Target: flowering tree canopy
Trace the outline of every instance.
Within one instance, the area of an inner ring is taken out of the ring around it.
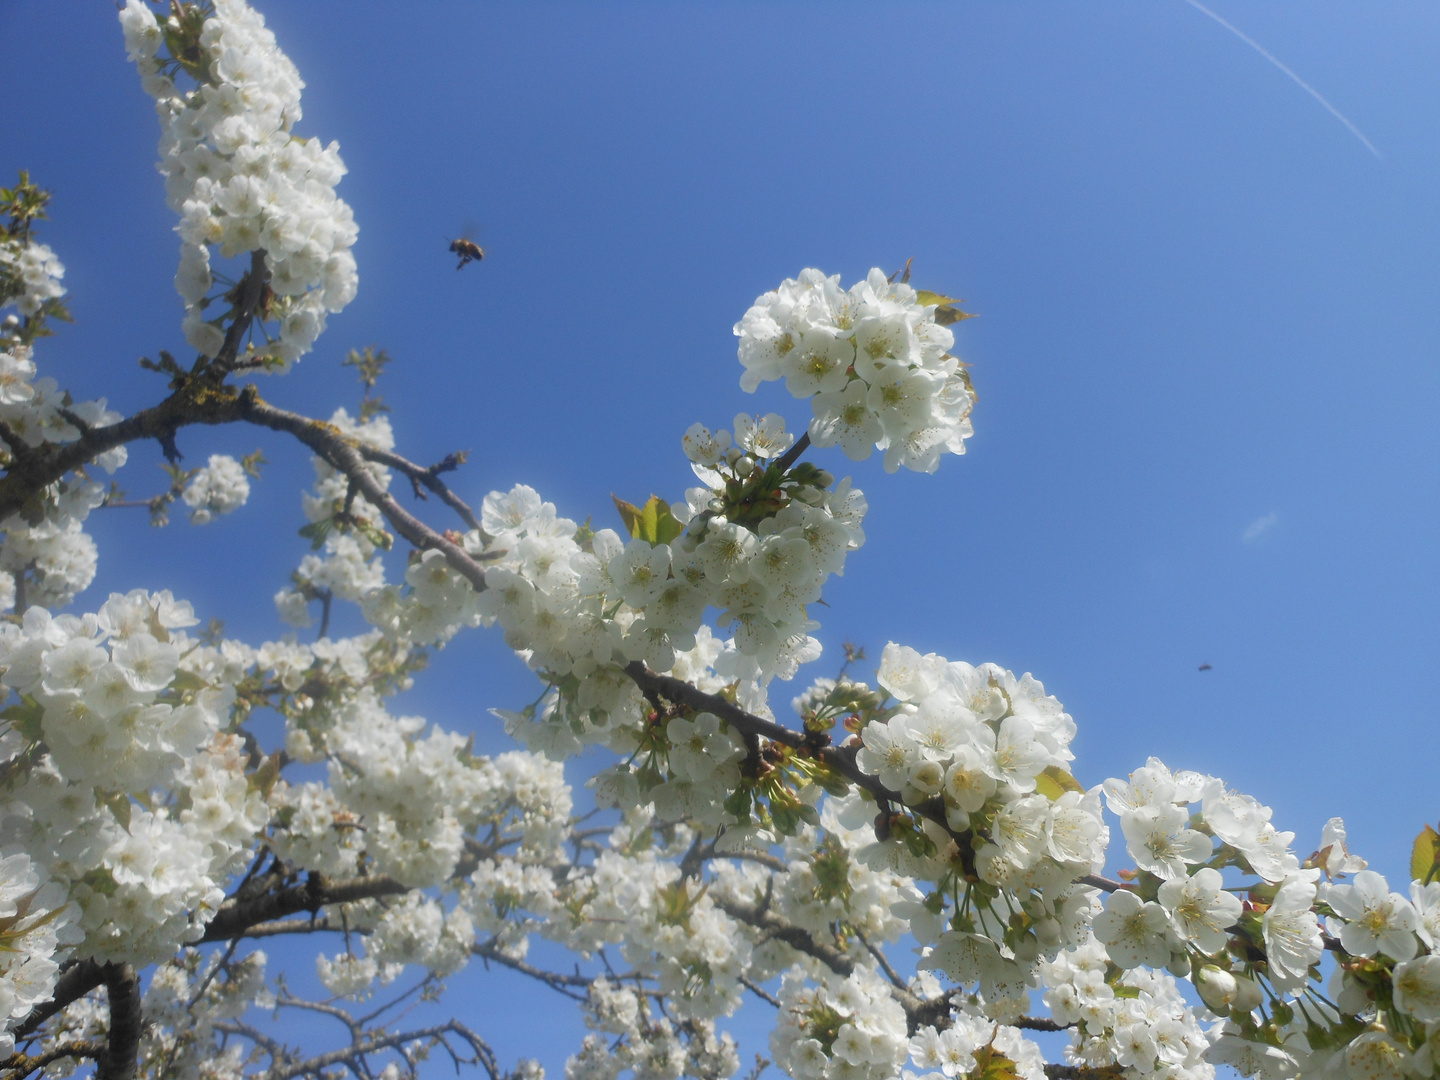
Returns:
[[[1433,1077],[1440,1037],[1440,837],[1427,825],[1401,892],[1348,851],[1341,820],[1299,846],[1265,806],[1222,781],[1148,759],[1127,777],[1087,788],[1071,772],[1076,722],[1034,676],[886,644],[872,678],[853,647],[834,678],[814,677],[786,703],[773,693],[822,654],[813,632],[826,584],[864,544],[865,495],[831,470],[879,452],[886,469],[934,473],[966,450],[977,393],[955,347],[956,301],[877,268],[853,284],[808,268],[757,299],[735,325],[743,390],[801,399],[798,435],[776,411],[676,433],[698,483],[679,498],[616,503],[618,529],[579,524],[526,485],[467,504],[445,482],[464,457],[421,465],[400,454],[374,388],[385,354],[352,353],[367,393],[358,411],[311,418],[270,404],[252,377],[288,372],[357,292],[356,224],[335,189],[345,171],[336,145],[300,135],[300,76],[245,0],[152,7],[130,0],[119,14],[124,45],[160,118],[160,169],[181,242],[175,281],[193,361],[162,353],[147,365],[170,380],[163,399],[127,417],[44,376],[43,338],[66,317],[62,261],[39,237],[48,195],[25,175],[1,194],[0,329],[0,557],[3,813],[0,823],[0,1070],[10,1077],[91,1067],[102,1077],[396,1077],[470,1063],[497,1079],[543,1075],[536,1061],[499,1061],[475,1015],[408,1029],[393,1009],[479,958],[576,1001],[592,1033],[571,1050],[566,1080],[723,1080],[743,1067],[724,1022],[744,1006],[773,1013],[769,1064],[800,1080],[990,1080],[1129,1076],[1206,1080],[1219,1065],[1266,1077]],[[97,568],[87,515],[129,501],[99,478],[124,468],[130,442],[156,440],[170,461],[170,488],[141,503],[159,524],[181,508],[197,526],[244,507],[261,460],[217,455],[185,468],[175,440],[182,428],[249,424],[294,438],[315,463],[302,532],[313,546],[274,601],[284,623],[319,632],[250,645],[227,637],[169,591],[82,597]],[[521,748],[484,757],[459,735],[388,709],[436,647],[475,629],[500,635],[539,680],[533,703],[493,711]],[[309,941],[326,1000],[295,996],[258,946],[268,936]],[[328,1049],[287,1045],[263,1020],[283,1009],[326,1015],[347,1035]],[[566,780],[565,763],[593,746],[609,755],[580,799]],[[528,958],[537,937],[574,953],[576,964],[551,970]],[[335,604],[363,614],[365,634],[330,636]],[[254,729],[260,715],[282,718],[284,739],[268,746]],[[1111,828],[1118,824],[1125,862],[1107,875]]]

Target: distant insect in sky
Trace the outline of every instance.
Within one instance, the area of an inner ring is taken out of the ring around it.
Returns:
[[[463,237],[450,242],[448,249],[451,253],[458,255],[459,259],[457,266],[457,272],[470,262],[483,260],[484,255],[483,249],[471,239]]]
[[[1208,663],[1203,663],[1199,666],[1198,670],[1202,672],[1212,670],[1212,665]]]

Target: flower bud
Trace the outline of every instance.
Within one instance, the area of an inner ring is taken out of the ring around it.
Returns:
[[[1053,918],[1045,918],[1037,921],[1033,928],[1039,943],[1047,949],[1057,948],[1063,945],[1063,929],[1059,921]]]
[[[744,452],[738,447],[732,446],[725,452],[724,459],[728,465],[733,466],[744,456]]]
[[[1181,952],[1172,952],[1170,960],[1165,969],[1180,979],[1188,976],[1191,970],[1191,962],[1188,953]]]
[[[755,466],[754,460],[748,457],[742,457],[733,463],[734,470],[739,477],[748,477],[753,473]]]
[[[1231,1007],[1232,1013],[1248,1014],[1262,1004],[1262,995],[1259,985],[1254,980],[1244,976],[1236,976],[1237,993],[1236,998]]]
[[[1230,972],[1212,964],[1208,964],[1193,973],[1192,980],[1203,1002],[1214,1013],[1224,1015],[1228,1013],[1238,994],[1238,987],[1236,979]]]

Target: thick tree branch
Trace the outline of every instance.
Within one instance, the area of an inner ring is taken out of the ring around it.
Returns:
[[[272,923],[303,911],[315,912],[326,906],[401,894],[410,891],[409,887],[388,876],[373,876],[335,882],[313,872],[304,883],[264,893],[247,899],[232,898],[223,903],[207,927],[201,942],[227,941],[234,937],[245,936],[251,928],[263,924]]]
[[[138,1070],[138,1050],[143,1027],[142,1006],[139,978],[131,964],[112,964],[105,965],[104,980],[107,990],[110,1028],[106,1052],[98,1060],[96,1075],[97,1080],[134,1080]]]

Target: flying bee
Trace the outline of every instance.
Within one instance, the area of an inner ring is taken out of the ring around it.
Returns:
[[[484,255],[483,249],[466,235],[462,235],[462,237],[449,242],[448,250],[459,257],[457,272],[470,262],[483,260]]]

